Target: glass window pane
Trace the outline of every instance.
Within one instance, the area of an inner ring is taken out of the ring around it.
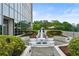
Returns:
[[[22,3],[21,6],[21,12],[20,12],[22,15]]]
[[[10,17],[13,18],[14,18],[14,11],[11,7],[10,9]]]
[[[15,10],[17,11],[18,6],[16,2],[15,5]]]
[[[15,20],[16,18],[15,23],[17,20],[17,12],[15,10]]]
[[[10,3],[10,7],[13,8],[14,8],[14,4],[12,3]]]
[[[20,18],[20,13],[18,13],[18,21],[22,20],[20,19],[21,17]]]
[[[8,16],[9,16],[9,7],[5,4],[3,4],[3,15]]]
[[[0,15],[1,13],[1,2],[0,4]]]
[[[21,8],[20,10],[21,7],[21,4],[18,4],[18,12],[20,13]]]
[[[2,24],[1,19],[2,21],[1,16],[0,14],[0,16],[0,34],[2,34]]]
[[[9,3],[5,3],[5,4],[9,6]]]

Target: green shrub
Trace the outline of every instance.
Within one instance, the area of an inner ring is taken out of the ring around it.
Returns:
[[[25,34],[21,36],[25,36],[36,37],[36,36],[38,32],[39,31],[33,30],[31,31],[25,31]]]
[[[62,31],[58,30],[51,30],[47,31],[47,33],[48,37],[52,37],[56,35],[62,35]]]
[[[79,56],[79,37],[75,37],[77,38],[73,38],[70,42],[68,46],[69,51],[70,55],[75,56]]]
[[[25,34],[27,35],[31,35],[35,33],[36,35],[37,33],[38,32],[33,30],[31,31],[26,31]]]
[[[13,55],[17,56],[21,54],[25,48],[25,45],[21,39],[21,38],[15,36],[7,35],[0,35],[0,56],[13,56],[11,55],[15,56]]]

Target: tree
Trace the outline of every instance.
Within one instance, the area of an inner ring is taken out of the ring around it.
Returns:
[[[38,30],[42,27],[46,28],[44,29],[49,29],[47,28],[51,25],[50,22],[46,21],[48,20],[45,20],[41,21],[34,21],[33,26],[33,30]]]
[[[73,26],[69,23],[67,22],[63,22],[62,24],[64,28],[62,29],[65,31],[72,31],[73,30]]]
[[[33,26],[33,30],[39,30],[41,28],[42,24],[42,22],[40,21],[34,21]]]
[[[63,28],[62,23],[56,20],[52,21],[51,23],[53,27],[54,25],[55,29],[59,30],[63,30]]]
[[[77,24],[77,28],[76,28],[78,32],[79,30],[79,24]]]
[[[71,24],[67,22],[64,22],[62,23],[57,20],[51,21],[53,22],[48,22],[47,20],[44,20],[40,21],[34,21],[33,26],[34,31],[35,30],[39,30],[42,26],[43,27],[46,29],[50,29],[48,28],[54,26],[55,28],[53,29],[57,30],[70,31],[76,31],[78,29],[76,27]]]

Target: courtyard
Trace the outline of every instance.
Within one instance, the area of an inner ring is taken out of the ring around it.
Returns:
[[[35,3],[37,4],[33,3],[0,3],[0,56],[79,56],[79,23],[78,23],[79,21],[74,21],[79,19],[77,15],[78,15],[78,11],[79,7],[78,9],[79,4],[75,5],[74,3],[67,4],[69,3],[49,3],[43,4]]]
[[[56,35],[56,36],[54,36],[50,38],[50,37],[47,36],[47,34],[46,34],[47,31],[45,30],[45,33],[42,33],[43,34],[39,33],[39,31],[38,31],[38,34],[36,35],[36,38],[34,37],[31,38],[29,36],[24,36],[24,37],[22,37],[22,39],[25,43],[28,43],[28,45],[27,48],[25,50],[22,54],[21,56],[71,56],[68,54],[68,51],[66,49],[68,49],[68,48],[66,48],[66,46],[68,46],[68,44],[69,44],[70,40],[73,38],[73,33],[72,32],[63,32],[63,34],[64,36],[61,36],[59,35],[59,36]],[[79,34],[78,32],[74,32],[75,35],[74,37],[77,37],[77,35]],[[43,35],[42,38],[41,37],[39,37],[40,34],[40,36]],[[44,37],[44,34],[46,35],[46,37]],[[65,52],[63,52],[63,49]],[[64,49],[63,47],[65,47]],[[26,39],[28,39],[26,40]],[[69,35],[68,34],[69,34]],[[65,36],[65,37],[64,36]]]

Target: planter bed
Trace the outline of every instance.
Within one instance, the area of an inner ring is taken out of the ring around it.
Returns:
[[[75,38],[71,39],[69,43],[67,44],[69,45],[63,45],[57,47],[66,55],[69,56],[79,56],[79,37],[73,37]]]
[[[33,35],[24,35],[26,34],[19,36],[22,37],[29,36],[31,38],[36,38],[36,35],[32,34]]]
[[[37,32],[38,31],[27,31],[22,35],[21,36],[21,37],[28,36],[31,38],[36,38]]]
[[[65,55],[70,56],[71,56],[69,53],[68,46],[61,46],[59,47]]]
[[[62,36],[62,31],[60,30],[48,30],[50,31],[46,31],[48,32],[46,33],[48,37],[58,36]]]

